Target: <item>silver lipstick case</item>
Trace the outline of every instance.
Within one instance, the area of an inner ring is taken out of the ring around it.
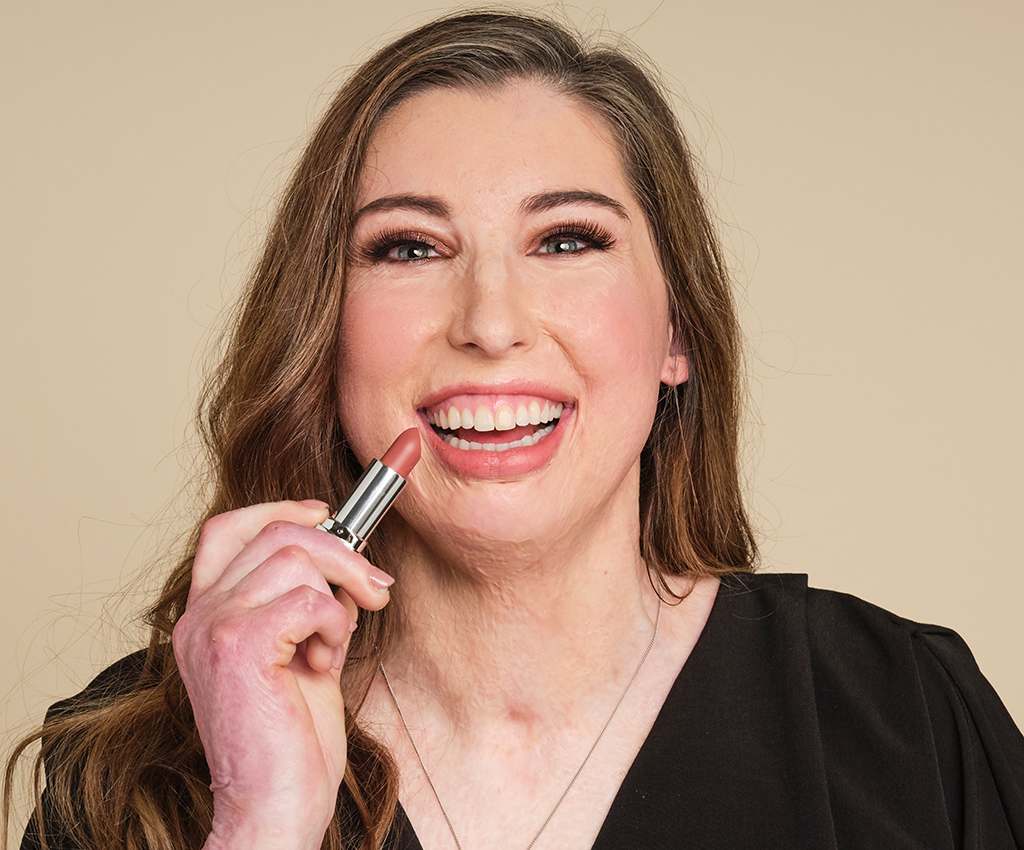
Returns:
[[[357,553],[363,550],[369,537],[406,483],[406,479],[378,459],[374,459],[363,473],[351,495],[339,510],[316,527],[337,537]]]

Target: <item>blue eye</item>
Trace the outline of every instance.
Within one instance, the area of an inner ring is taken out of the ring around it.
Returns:
[[[437,249],[431,242],[427,241],[423,234],[405,230],[385,230],[372,239],[367,246],[358,251],[359,258],[370,263],[384,262],[416,264],[432,258],[426,252]],[[392,249],[410,247],[417,251],[419,255],[409,258],[395,258],[388,256]]]
[[[394,261],[407,262],[417,262],[431,258],[425,254],[434,248],[427,243],[416,240],[398,240],[385,244],[382,248],[379,258],[392,260],[388,255],[393,247],[401,249],[407,247],[419,252],[420,255],[404,258],[400,256]]]
[[[562,250],[561,246],[572,243],[587,242],[592,241],[585,238],[582,234],[569,232],[564,232],[548,237],[544,240],[544,244],[552,244],[559,247],[559,249],[541,253],[556,254],[572,254],[581,253],[580,249],[572,250]]]
[[[439,250],[425,235],[414,231],[389,229],[381,232],[365,247],[358,251],[358,257],[371,264],[381,262],[412,264],[419,264],[434,258],[428,252]],[[574,220],[561,224],[541,238],[541,246],[551,243],[560,247],[556,250],[538,252],[547,255],[575,255],[594,250],[608,250],[616,241],[606,229],[592,222]],[[416,254],[396,257],[389,256],[394,248],[409,248]],[[587,249],[561,250],[563,245],[582,242],[588,245]]]
[[[608,249],[614,244],[615,240],[607,230],[594,222],[582,220],[573,220],[563,223],[543,237],[542,244],[553,243],[560,246],[572,242],[585,242],[590,246],[587,250],[551,251],[542,253],[556,255],[585,253],[591,250],[603,251]]]

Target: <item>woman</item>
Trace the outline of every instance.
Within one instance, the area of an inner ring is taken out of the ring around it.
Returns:
[[[386,46],[355,72],[332,103],[300,161],[244,300],[224,362],[203,393],[200,411],[218,488],[183,560],[148,613],[150,646],[111,665],[79,694],[50,706],[43,728],[21,742],[11,761],[41,733],[46,784],[21,846],[72,848],[559,848],[1010,848],[1024,842],[1024,740],[957,633],[912,621],[846,594],[808,587],[807,574],[757,574],[758,552],[741,500],[737,456],[741,348],[729,283],[687,146],[653,74],[619,48],[591,48],[560,25],[524,14],[476,9],[439,18]],[[361,555],[314,528],[348,494],[362,469],[408,427],[418,427],[424,452],[401,497]],[[505,446],[557,417],[545,451]],[[503,404],[517,413],[514,432],[489,429]]]

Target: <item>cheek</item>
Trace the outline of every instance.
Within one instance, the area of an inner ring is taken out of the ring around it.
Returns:
[[[579,344],[577,365],[594,385],[604,387],[623,380],[633,385],[656,368],[658,339],[653,333],[651,306],[634,280],[620,280],[615,283],[564,305],[562,315],[566,316],[568,338],[576,340]]]
[[[410,418],[409,410],[400,408],[410,400],[398,387],[407,376],[416,373],[417,355],[423,354],[417,338],[419,331],[416,316],[400,299],[374,292],[372,296],[360,294],[347,296],[339,330],[337,361],[339,422],[357,457],[365,463],[385,448],[391,435],[383,423],[399,422]]]
[[[573,341],[568,349],[585,383],[582,411],[586,422],[580,437],[588,442],[595,439],[602,447],[592,448],[594,474],[601,477],[609,466],[618,468],[621,463],[639,453],[650,431],[657,404],[662,338],[655,330],[656,321],[650,293],[633,279],[625,277],[564,304],[566,338]],[[620,414],[625,410],[631,411],[628,417]]]
[[[407,372],[416,359],[419,332],[418,317],[424,316],[420,306],[409,303],[408,299],[382,288],[372,292],[359,292],[347,296],[341,322],[337,365],[340,385],[343,394],[354,393],[364,394],[378,392]]]

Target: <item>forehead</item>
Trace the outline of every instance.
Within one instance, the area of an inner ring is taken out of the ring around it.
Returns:
[[[525,195],[554,188],[585,187],[606,193],[631,207],[624,174],[613,135],[602,118],[578,102],[536,81],[518,81],[488,91],[429,89],[401,103],[381,121],[371,138],[358,192],[357,207],[380,196],[397,192],[416,192],[445,195],[455,202],[512,205]]]

